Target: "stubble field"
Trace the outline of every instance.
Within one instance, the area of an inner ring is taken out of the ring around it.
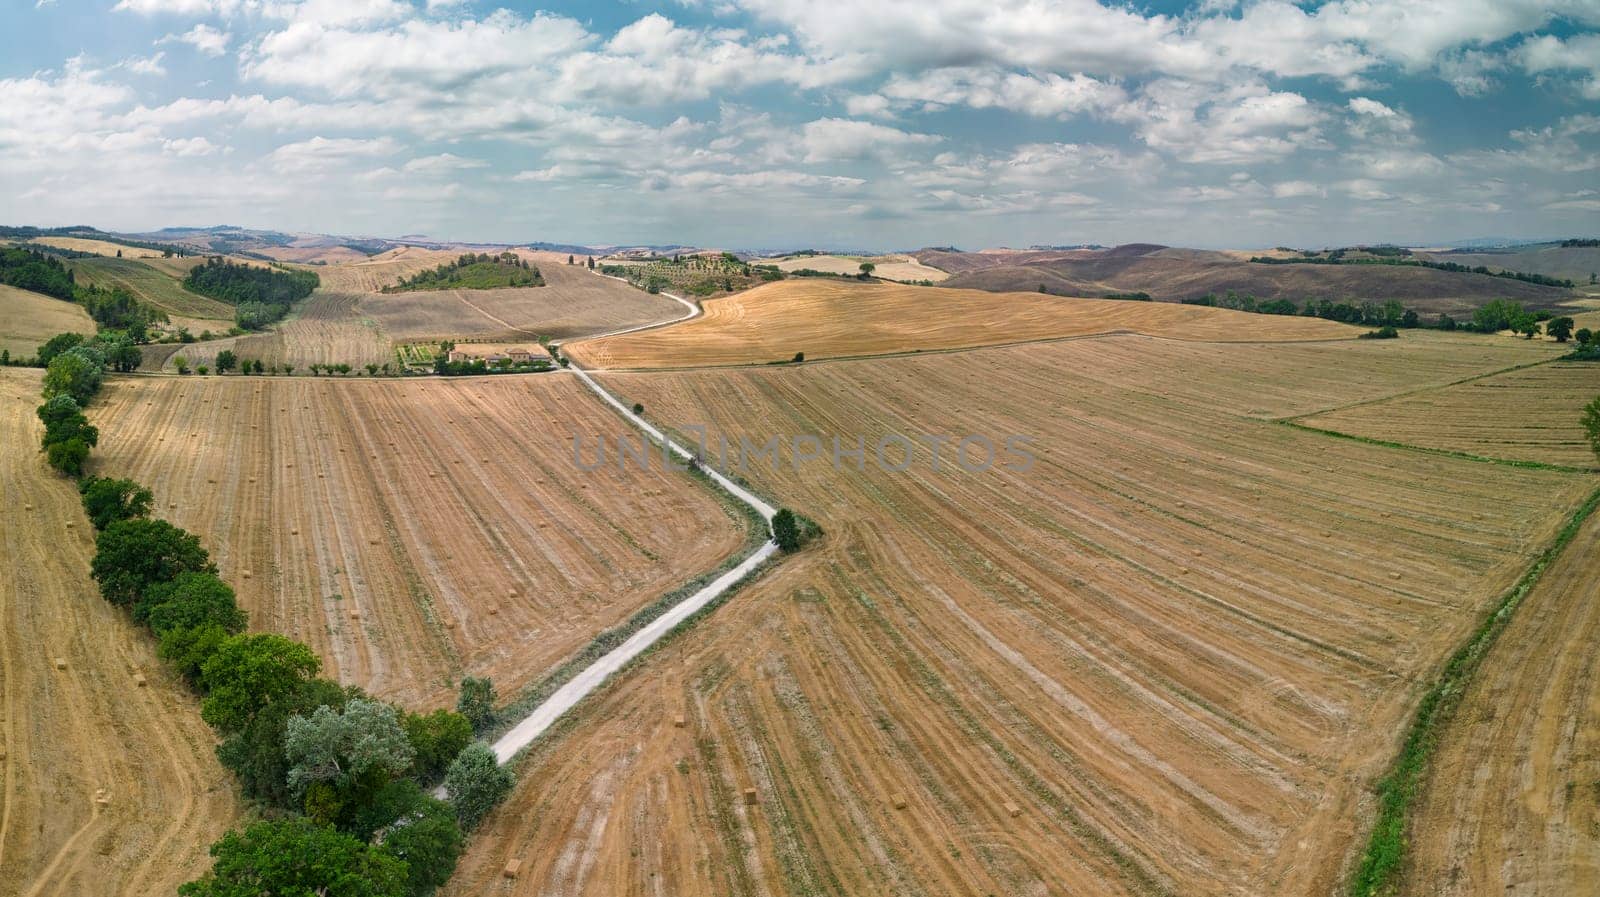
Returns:
[[[490,675],[507,697],[634,610],[717,564],[743,542],[743,524],[685,474],[658,470],[579,470],[572,460],[572,435],[610,431],[611,413],[569,375],[428,381],[255,378],[123,378],[110,383],[91,414],[103,433],[94,469],[136,479],[154,489],[160,515],[202,536],[256,627],[302,639],[320,653],[329,674],[415,708],[448,704],[461,675]]]
[[[1303,424],[1343,433],[1489,457],[1592,468],[1596,461],[1579,422],[1583,406],[1600,390],[1600,367],[1592,363],[1559,361],[1473,380],[1446,388],[1348,408],[1307,418]]]
[[[568,347],[574,358],[597,368],[657,368],[751,364],[787,361],[800,351],[809,359],[935,350],[1133,331],[1172,338],[1227,341],[1353,339],[1357,330],[1320,319],[1267,316],[1163,303],[1063,298],[1031,293],[998,293],[877,283],[843,283],[812,279],[782,281],[704,303],[704,315],[681,325],[583,342]]]
[[[34,414],[41,379],[39,371],[0,368],[0,494],[5,497],[7,521],[0,529],[5,568],[0,577],[0,890],[2,897],[90,897],[170,893],[209,864],[206,849],[241,813],[232,782],[215,758],[212,737],[184,683],[166,671],[147,635],[101,598],[88,572],[94,536],[72,483],[51,473],[36,450],[41,428]],[[135,673],[146,676],[147,687],[135,686]]]
[[[357,369],[369,363],[380,365],[394,361],[393,347],[376,322],[360,314],[360,296],[318,291],[295,307],[294,314],[269,331],[183,345],[161,345],[161,369],[175,372],[175,359],[181,355],[191,368],[203,364],[214,368],[216,355],[224,350],[233,350],[239,358],[258,359],[269,365],[294,364],[301,372],[308,372],[311,364],[348,364]]]
[[[172,316],[210,320],[209,328],[225,330],[232,325],[234,310],[232,306],[185,289],[180,282],[187,274],[187,266],[181,270],[169,266],[165,271],[151,266],[162,259],[143,261],[112,258],[73,259],[67,263],[79,282],[111,288],[120,286],[138,299]],[[167,261],[189,262],[189,259]]]
[[[779,501],[816,518],[829,534],[602,693],[524,759],[517,792],[472,843],[451,894],[1077,893],[1218,895],[1333,894],[1370,817],[1369,788],[1392,760],[1415,701],[1434,670],[1595,485],[1593,476],[1507,467],[1332,438],[1264,420],[1452,381],[1538,356],[1513,342],[1441,340],[1228,346],[1123,335],[977,351],[778,368],[600,375],[607,386],[669,425],[703,424],[732,438],[804,433],[867,439],[868,469],[757,467],[746,475]],[[1030,472],[934,470],[926,446],[902,474],[871,465],[871,443],[885,433],[1031,435],[1038,463]],[[518,880],[498,877],[508,858],[524,860]]]
[[[9,351],[12,357],[20,359],[33,357],[42,344],[59,333],[70,332],[91,335],[95,332],[95,324],[81,305],[41,294],[0,284],[0,348]]]
[[[1403,893],[1421,895],[1515,894],[1542,897],[1600,893],[1600,734],[1594,722],[1597,709],[1596,676],[1600,674],[1600,595],[1597,591],[1594,564],[1600,556],[1600,515],[1592,515],[1563,554],[1545,573],[1484,660],[1480,675],[1470,684],[1452,722],[1442,734],[1436,766],[1411,830],[1413,856]]]

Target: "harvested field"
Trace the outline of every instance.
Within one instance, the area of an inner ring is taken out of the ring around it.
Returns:
[[[192,367],[201,364],[214,366],[216,354],[230,348],[241,358],[259,359],[269,365],[292,364],[304,372],[314,363],[347,364],[358,369],[369,363],[380,365],[394,361],[392,346],[376,322],[362,315],[359,306],[361,297],[319,290],[297,306],[292,317],[279,323],[270,331],[183,345],[163,354],[162,365],[165,370],[174,371],[173,358],[182,355]]]
[[[718,563],[744,543],[743,523],[685,473],[638,469],[582,471],[572,461],[572,435],[612,432],[615,416],[570,375],[419,381],[291,378],[116,378],[91,414],[102,433],[94,468],[139,480],[154,489],[160,515],[202,536],[258,629],[291,635],[318,650],[330,675],[415,707],[453,703],[453,685],[464,675],[490,675],[505,697],[528,685],[603,629]]]
[[[115,258],[120,253],[123,258],[159,258],[163,256],[163,251],[124,245],[114,242],[83,238],[47,236],[35,238],[31,242],[79,252],[87,252]]]
[[[1329,412],[1304,419],[1305,425],[1360,436],[1503,459],[1542,462],[1592,468],[1596,462],[1579,422],[1583,407],[1600,391],[1600,365],[1583,362],[1553,362],[1451,386]]]
[[[1511,894],[1546,897],[1600,893],[1600,845],[1594,834],[1600,815],[1600,731],[1595,724],[1595,684],[1600,674],[1600,602],[1596,594],[1594,561],[1600,557],[1600,515],[1593,515],[1541,578],[1483,660],[1450,724],[1441,732],[1430,781],[1420,798],[1409,836],[1412,859],[1402,893],[1418,895]]]
[[[1359,264],[1255,264],[1218,252],[1135,244],[1112,249],[1009,253],[955,253],[923,251],[916,254],[922,262],[958,273],[946,282],[949,286],[1004,292],[1043,288],[1056,295],[1099,296],[1117,292],[1144,291],[1158,300],[1173,301],[1233,290],[1267,299],[1288,298],[1300,303],[1309,298],[1339,300],[1396,299],[1426,315],[1445,313],[1460,316],[1494,298],[1511,298],[1536,308],[1555,308],[1572,295],[1571,291],[1482,274],[1450,272],[1418,267]]]
[[[1371,782],[1387,768],[1423,683],[1595,484],[1594,476],[1506,467],[1322,436],[1251,418],[1261,378],[1278,377],[1273,411],[1324,399],[1341,377],[1367,391],[1411,388],[1407,366],[1360,343],[1231,347],[1118,336],[948,354],[772,368],[599,375],[606,385],[662,422],[701,423],[730,438],[809,433],[867,440],[867,468],[756,463],[746,477],[826,528],[824,540],[747,587],[704,623],[657,651],[637,673],[612,683],[523,760],[518,789],[472,841],[449,893],[719,895],[785,893],[1058,894],[1128,894],[1237,895],[1334,893],[1362,832]],[[885,433],[1032,437],[1032,470],[961,471],[948,444],[937,472],[925,442],[902,473],[871,464],[872,444]],[[1139,356],[1148,370],[1131,389],[1101,370]],[[1178,380],[1208,401],[1190,404],[1155,387]],[[1448,345],[1435,344],[1432,375],[1453,376]],[[1162,358],[1169,347],[1193,369],[1173,375]],[[1342,347],[1348,372],[1314,365]],[[509,858],[522,860],[516,880],[499,878]],[[1233,373],[1241,353],[1251,373]]]
[[[0,577],[0,767],[5,777],[0,802],[0,896],[55,897],[168,894],[210,865],[206,849],[240,814],[232,781],[215,759],[212,734],[199,717],[197,699],[157,660],[152,639],[101,598],[89,574],[94,535],[72,483],[51,473],[36,450],[41,427],[35,416],[42,371],[0,368],[0,495],[5,496],[7,521],[0,531],[5,568]],[[143,672],[148,685],[136,688],[132,675]]]
[[[375,292],[417,272],[455,259],[463,253],[455,251],[425,249],[418,247],[401,247],[353,263],[318,266],[316,270],[321,280],[321,286],[329,291],[350,293]]]
[[[207,319],[209,328],[226,329],[234,321],[234,307],[183,288],[181,281],[187,272],[174,274],[159,270],[146,263],[129,259],[96,258],[71,260],[66,263],[79,282],[108,287],[122,287],[137,298],[173,316]]]
[[[1257,315],[1161,303],[1071,299],[1028,293],[1005,294],[876,283],[835,282],[812,279],[778,282],[704,304],[704,316],[670,327],[567,345],[572,357],[599,368],[636,368],[758,364],[788,360],[801,351],[810,359],[934,350],[1118,332],[1136,332],[1173,338],[1230,341],[1354,339],[1356,329],[1316,319]]]
[[[378,320],[391,340],[411,342],[449,339],[520,340],[537,337],[566,338],[613,330],[680,316],[683,310],[677,302],[589,272],[581,266],[567,266],[563,255],[522,251],[518,254],[539,266],[547,286],[485,290],[428,291],[367,295],[362,298],[362,313]]]
[[[857,275],[861,262],[872,262],[875,266],[874,277],[897,281],[942,281],[951,276],[947,272],[921,263],[916,258],[906,255],[849,257],[830,255],[799,256],[775,260],[757,260],[763,263],[771,262],[785,272],[806,269],[838,274]]]
[[[41,345],[55,335],[64,332],[74,332],[92,336],[97,330],[94,323],[81,305],[45,295],[0,284],[0,349],[7,350],[15,359],[32,358]]]

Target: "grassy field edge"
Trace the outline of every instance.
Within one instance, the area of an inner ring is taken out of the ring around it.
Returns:
[[[1396,761],[1376,786],[1377,816],[1361,857],[1352,873],[1347,891],[1353,897],[1377,897],[1391,893],[1406,860],[1408,822],[1411,809],[1425,782],[1432,753],[1480,663],[1519,606],[1555,558],[1559,556],[1600,503],[1600,488],[1572,513],[1553,541],[1486,616],[1466,642],[1452,654],[1419,704]]]

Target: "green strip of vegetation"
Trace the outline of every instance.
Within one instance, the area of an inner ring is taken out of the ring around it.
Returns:
[[[1370,265],[1418,267],[1457,273],[1469,273],[1499,277],[1539,285],[1571,289],[1576,285],[1569,280],[1532,273],[1503,270],[1493,270],[1485,266],[1472,267],[1453,262],[1441,262],[1411,257],[1408,250],[1398,250],[1407,257],[1386,254],[1382,257],[1352,258],[1344,255],[1345,250],[1336,250],[1328,255],[1305,256],[1288,258],[1252,257],[1250,263],[1276,265],[1295,264],[1332,265]],[[1380,247],[1363,247],[1361,251],[1374,252]]]
[[[1392,893],[1406,859],[1408,815],[1426,782],[1430,758],[1479,664],[1524,598],[1600,503],[1600,490],[1596,490],[1569,518],[1554,540],[1479,625],[1467,642],[1453,653],[1420,703],[1396,762],[1377,785],[1378,815],[1366,847],[1350,881],[1349,892],[1354,897],[1377,897]]]
[[[1525,469],[1546,470],[1573,473],[1594,473],[1596,468],[1585,468],[1532,460],[1500,458],[1478,455],[1455,450],[1427,447],[1346,433],[1307,425],[1294,420],[1282,419],[1273,422],[1301,431],[1373,445],[1471,461]]]
[[[193,268],[183,282],[184,288],[235,307],[235,319],[240,327],[252,330],[260,329],[285,317],[294,303],[309,296],[321,284],[318,275],[312,272],[232,263],[221,257],[211,257],[204,264]]]

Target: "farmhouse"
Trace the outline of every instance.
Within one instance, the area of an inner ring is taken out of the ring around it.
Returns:
[[[548,352],[540,345],[508,345],[495,343],[460,344],[448,353],[448,362],[455,363],[481,360],[492,366],[520,366],[543,361],[548,363],[552,360]]]

